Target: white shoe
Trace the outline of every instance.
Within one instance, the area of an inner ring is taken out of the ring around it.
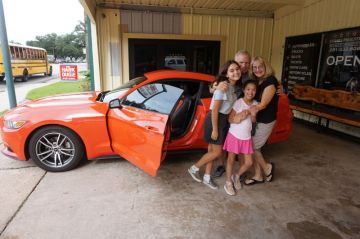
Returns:
[[[226,182],[224,186],[224,189],[227,194],[233,196],[236,194],[232,183],[230,182]]]
[[[210,178],[209,181],[204,180],[202,181],[203,183],[204,184],[212,189],[218,189],[218,185],[211,179],[213,178]]]

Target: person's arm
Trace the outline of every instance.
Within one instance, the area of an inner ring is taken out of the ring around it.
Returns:
[[[276,89],[274,85],[268,85],[264,90],[262,95],[261,100],[257,105],[250,108],[251,114],[255,114],[259,111],[265,109],[270,102],[274,96],[276,92]]]
[[[222,104],[222,100],[215,100],[214,103],[213,108],[211,113],[212,125],[212,132],[211,137],[213,140],[217,140],[219,135],[218,132],[218,121],[219,111]]]
[[[233,110],[231,113],[235,112],[234,113],[234,114],[229,116],[229,123],[239,123],[245,119],[246,119],[246,117],[251,113],[247,110],[242,111],[238,113],[237,113]]]
[[[227,81],[223,81],[218,84],[216,83],[210,85],[210,90],[209,88],[210,93],[215,93],[213,92],[217,89],[223,92],[226,92],[228,90],[229,84]]]

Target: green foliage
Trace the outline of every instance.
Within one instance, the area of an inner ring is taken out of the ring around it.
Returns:
[[[44,36],[36,36],[36,40],[28,41],[25,43],[30,46],[39,47],[46,49],[48,53],[53,55],[57,58],[72,57],[78,58],[79,57],[84,57],[83,50],[86,46],[85,40],[86,34],[85,23],[81,22],[75,26],[73,33],[58,36],[56,33],[47,34]]]
[[[80,81],[70,82],[59,82],[45,86],[31,90],[26,96],[26,99],[33,100],[47,96],[52,96],[52,95],[76,92],[90,91],[90,86],[89,81],[85,80],[78,80]]]
[[[0,112],[0,117],[4,115],[7,111],[8,111],[10,110],[5,110]]]

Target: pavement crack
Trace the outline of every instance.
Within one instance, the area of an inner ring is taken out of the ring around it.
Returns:
[[[13,215],[6,224],[4,228],[0,231],[0,238],[3,233],[19,212],[27,201],[31,195],[35,190],[40,183],[43,179],[47,173],[45,170],[45,173],[43,175],[32,189],[27,196],[22,202],[18,208]]]
[[[0,171],[14,170],[28,168],[33,168],[38,166],[22,166],[24,167],[20,167],[6,168],[0,168]]]

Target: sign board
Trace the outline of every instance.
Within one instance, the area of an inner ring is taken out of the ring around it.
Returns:
[[[350,91],[359,90],[359,89],[352,89],[351,84],[356,82],[360,87],[360,28],[342,30],[324,33],[323,48],[323,52],[321,60],[319,82],[319,87],[327,89],[337,89]]]
[[[60,65],[60,76],[61,80],[78,80],[78,70],[77,65]]]
[[[318,88],[322,88],[331,90],[360,91],[360,28],[352,28],[306,35],[296,36],[286,38],[284,53],[282,79],[285,91],[291,95],[291,90],[294,84],[310,85]]]
[[[318,67],[318,63],[320,51],[321,41],[321,34],[309,34],[311,35],[306,35],[286,38],[285,47],[283,66],[282,81],[284,85],[285,92],[290,92],[294,84],[298,84],[315,86]]]

